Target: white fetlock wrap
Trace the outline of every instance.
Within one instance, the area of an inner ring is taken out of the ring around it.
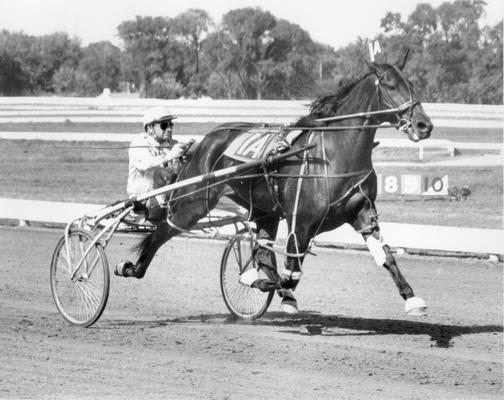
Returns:
[[[300,279],[302,275],[302,271],[297,271],[293,272],[285,268],[284,268],[281,273],[281,275],[285,277],[290,278],[293,280],[300,280]]]
[[[259,279],[259,275],[257,269],[253,268],[251,268],[246,271],[240,275],[239,282],[244,285],[250,287],[255,281]]]
[[[382,240],[379,240],[372,236],[369,236],[366,241],[367,246],[377,265],[382,267],[385,263],[387,258],[384,250],[383,247],[385,244]]]
[[[281,311],[286,313],[289,314],[295,314],[299,313],[298,305],[296,300],[286,300],[281,302]]]
[[[287,277],[291,277],[292,273],[293,272],[285,268],[281,271],[280,275],[283,276]]]
[[[419,316],[423,316],[427,314],[426,309],[427,311],[427,307],[426,304],[422,298],[415,296],[408,298],[405,303],[405,311],[408,315]]]
[[[298,272],[293,272],[291,276],[292,278],[292,280],[300,280],[301,276],[302,276],[302,272],[300,271],[296,271]]]

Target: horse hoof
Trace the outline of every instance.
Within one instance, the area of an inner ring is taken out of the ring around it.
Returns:
[[[126,261],[124,262],[119,262],[115,267],[114,271],[114,275],[122,277],[131,277],[135,276],[134,271],[134,265],[130,261]]]
[[[295,299],[283,299],[281,303],[281,311],[288,314],[295,314],[299,313],[297,302]]]
[[[257,269],[253,268],[251,268],[246,271],[240,275],[239,282],[244,285],[250,287],[251,287],[254,282],[259,279],[259,275]]]
[[[407,299],[405,305],[405,312],[410,316],[426,316],[427,314],[427,307],[423,299],[419,297],[414,296]]]

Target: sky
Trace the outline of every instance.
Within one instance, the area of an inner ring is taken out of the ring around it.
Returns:
[[[35,35],[49,34],[58,31],[65,31],[72,37],[76,36],[81,39],[83,45],[104,40],[110,41],[116,45],[121,45],[117,32],[117,27],[121,22],[134,19],[136,15],[145,16],[161,16],[174,17],[192,8],[205,9],[217,24],[227,11],[244,7],[258,7],[273,14],[277,18],[297,24],[309,33],[312,39],[320,43],[330,45],[337,49],[355,41],[359,38],[365,39],[374,37],[380,30],[380,21],[388,11],[400,13],[404,21],[416,7],[418,3],[429,3],[435,8],[447,0],[276,0],[42,0],[0,0],[0,29]],[[502,20],[504,12],[504,2],[500,0],[487,0],[487,15],[482,24],[493,25]]]

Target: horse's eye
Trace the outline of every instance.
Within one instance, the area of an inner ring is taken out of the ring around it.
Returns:
[[[392,90],[396,89],[397,85],[395,80],[386,76],[385,76],[382,83],[383,83],[383,85],[387,87],[387,88]]]

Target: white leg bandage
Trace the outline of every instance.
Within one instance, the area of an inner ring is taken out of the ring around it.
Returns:
[[[258,278],[259,280],[259,275],[257,269],[253,268],[251,268],[246,271],[240,275],[239,281],[244,285],[250,287]]]
[[[290,277],[294,280],[300,280],[300,279],[302,275],[302,271],[293,272],[284,268],[281,273],[281,275],[288,277]]]
[[[377,240],[374,236],[369,236],[366,241],[367,246],[375,261],[378,266],[382,266],[385,264],[387,257],[386,259],[386,254],[383,248],[384,244],[381,240]]]

